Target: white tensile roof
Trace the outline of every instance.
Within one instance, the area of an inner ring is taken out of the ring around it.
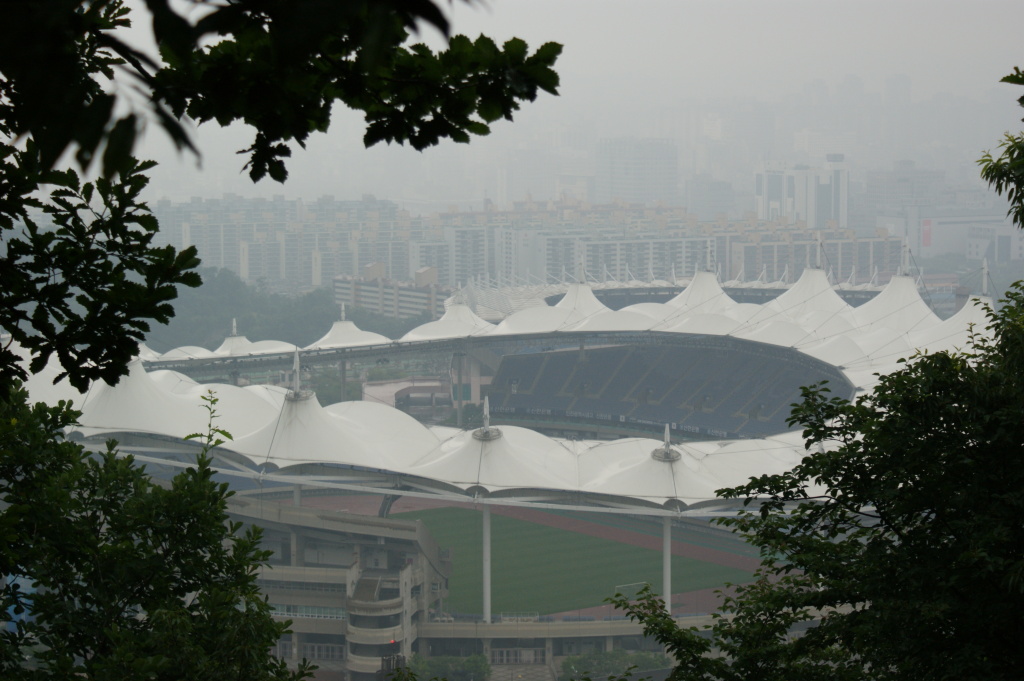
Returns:
[[[407,470],[413,463],[438,446],[440,439],[421,423],[404,412],[382,404],[365,401],[347,401],[330,405],[324,408],[327,413],[331,414],[346,433],[355,435],[369,452],[375,465],[382,468]]]
[[[243,336],[236,335],[227,337],[218,348],[212,351],[198,346],[182,346],[171,350],[159,356],[159,360],[175,360],[204,359],[273,354],[292,352],[296,349],[295,345],[283,341],[267,340],[254,342]],[[151,359],[143,356],[143,360]]]
[[[177,371],[162,369],[148,372],[151,379],[159,385],[172,392],[179,393],[188,393],[200,384],[190,377]]]
[[[163,370],[147,374],[137,361],[116,387],[98,383],[79,401],[83,434],[147,433],[172,438],[206,430],[208,416],[202,397],[212,388],[218,400],[218,426],[230,431],[235,439],[222,447],[254,463],[279,468],[321,466],[323,475],[342,475],[341,470],[402,477],[443,494],[490,495],[524,498],[565,494],[659,507],[677,508],[712,500],[716,490],[745,482],[751,476],[788,471],[805,453],[800,433],[782,433],[761,439],[699,442],[671,446],[676,455],[658,458],[652,454],[666,444],[651,438],[631,438],[610,442],[564,441],[519,427],[501,426],[499,435],[424,426],[401,411],[373,403],[348,402],[322,407],[312,393],[265,386],[200,385],[180,374]],[[977,299],[949,320],[941,321],[926,307],[910,279],[897,276],[875,300],[854,309],[838,298],[820,271],[809,270],[789,292],[765,305],[739,305],[726,296],[712,274],[699,273],[684,292],[665,304],[643,304],[615,313],[599,303],[588,286],[574,284],[558,305],[523,309],[493,327],[461,305],[453,305],[442,319],[414,329],[401,340],[409,343],[438,338],[606,330],[626,330],[719,335],[788,347],[838,367],[857,389],[863,390],[918,350],[964,349],[971,331],[982,333],[989,323]],[[358,329],[337,326],[310,348],[344,347]],[[256,345],[236,336],[216,351],[250,354]],[[163,356],[217,356],[211,351],[181,347]],[[33,379],[29,391],[46,391]]]
[[[441,319],[423,324],[408,332],[402,337],[401,341],[419,341],[471,336],[488,333],[496,327],[475,314],[470,307],[463,303],[458,303],[448,307]]]
[[[910,277],[898,276],[892,278],[889,284],[875,297],[849,312],[855,321],[855,327],[859,329],[882,326],[902,332],[921,331],[938,323],[939,319],[931,310],[921,297],[914,281]]]
[[[241,429],[221,448],[247,457],[253,464],[285,468],[319,463],[325,476],[338,467],[402,475],[472,494],[580,493],[674,508],[713,500],[718,489],[743,483],[752,475],[783,472],[801,459],[804,450],[798,438],[788,442],[775,439],[688,443],[671,447],[681,455],[676,461],[664,461],[652,456],[664,443],[652,438],[629,438],[611,442],[561,441],[524,428],[508,426],[493,429],[501,434],[490,439],[477,438],[476,431],[428,428],[402,412],[375,403],[349,402],[322,408],[312,393],[299,391],[274,407],[248,389],[225,385],[215,387],[220,427]],[[171,383],[166,375],[152,378],[135,365],[129,377],[113,388],[103,385],[90,395],[80,431],[86,435],[140,432],[169,437],[204,430],[206,414],[200,389],[185,390],[186,382]],[[263,424],[243,418],[241,412],[251,415],[257,402]],[[117,413],[121,425],[99,427]]]
[[[174,436],[182,437],[195,433],[205,432],[209,415],[203,408],[203,402],[187,394],[180,394],[162,385],[148,375],[138,359],[129,364],[128,375],[121,378],[115,387],[100,381],[92,383],[80,409],[82,429],[88,435],[113,432],[135,432],[159,435],[167,434],[167,428],[175,428]]]
[[[160,353],[157,352],[148,347],[145,343],[140,343],[137,355],[138,358],[144,361],[151,361],[159,359]]]
[[[824,272],[820,270],[808,269],[795,284],[776,298],[764,304],[759,312],[749,318],[748,323],[754,324],[761,320],[769,320],[781,316],[787,317],[791,320],[798,322],[807,315],[818,313],[828,315],[843,315],[852,309],[835,291],[829,283]]]
[[[256,431],[245,434],[240,437],[236,434],[227,449],[246,456],[257,465],[273,464],[280,467],[308,463],[342,463],[347,461],[357,465],[368,466],[370,462],[366,448],[355,433],[346,432],[334,417],[323,409],[312,393],[300,391],[292,394],[284,401],[279,412]]]
[[[389,343],[390,339],[380,334],[361,330],[351,321],[343,320],[334,322],[330,330],[320,339],[306,347],[307,350],[329,349],[370,345],[375,345]]]
[[[245,355],[249,354],[249,350],[254,343],[244,336],[238,335],[227,336],[218,348],[213,351],[214,355],[230,356]]]
[[[612,311],[607,309],[586,317],[581,321],[565,329],[576,332],[595,331],[631,331],[640,328],[649,328],[656,319],[640,311],[626,310]]]
[[[677,461],[661,461],[651,455],[662,443],[650,438],[627,438],[597,444],[581,455],[581,489],[594,494],[604,494],[641,499],[661,505],[671,500],[680,501],[688,505],[714,498],[716,490],[725,486],[706,469],[700,456],[695,456],[687,445],[678,445],[673,448],[681,454]]]
[[[576,325],[594,316],[612,312],[598,300],[590,287],[582,284],[572,284],[563,298],[554,306],[541,306],[528,308],[515,313],[503,320],[489,335],[528,334],[539,334],[570,330]]]
[[[282,341],[268,340],[252,342],[243,336],[230,336],[212,353],[216,356],[243,356],[292,352],[297,349],[295,345]]]
[[[807,329],[783,316],[775,315],[759,323],[748,323],[728,334],[735,337],[762,343],[784,347],[794,347],[815,338],[814,331]]]
[[[964,350],[967,346],[971,333],[982,333],[988,326],[990,322],[981,298],[972,296],[964,307],[951,317],[947,319],[918,331],[912,331],[909,335],[912,347],[931,352]]]
[[[716,313],[696,313],[698,314],[687,315],[674,321],[673,325],[658,329],[666,332],[677,333],[719,335],[729,335],[741,327],[742,322],[726,314]]]
[[[840,367],[848,366],[864,358],[864,350],[857,342],[847,335],[837,335],[821,339],[816,339],[811,342],[800,345],[800,351],[803,353],[832,365]]]
[[[439,446],[411,465],[408,472],[421,477],[443,481],[462,489],[478,488],[489,492],[512,489],[550,489],[559,490],[574,489],[576,485],[575,455],[553,439],[528,429],[512,426],[504,426],[499,429],[502,436],[491,440],[476,439],[474,431],[463,431],[441,442]]]
[[[717,278],[712,272],[697,272],[688,286],[676,296],[665,304],[678,309],[693,312],[716,312],[736,304],[723,290]]]
[[[856,309],[841,300],[822,270],[805,269],[799,281],[777,298],[762,305],[737,303],[724,292],[713,272],[698,272],[682,292],[666,303],[644,303],[612,311],[599,302],[588,285],[572,283],[558,304],[528,307],[512,314],[495,326],[479,317],[464,303],[452,304],[440,320],[424,324],[403,335],[401,343],[452,338],[577,332],[642,331],[730,336],[795,349],[848,370],[848,378],[876,369],[890,370],[902,358],[925,346],[937,348],[962,347],[966,341],[968,321],[981,328],[988,322],[973,304],[950,320],[941,323],[920,296],[912,278],[897,276],[874,298]],[[163,360],[241,356],[290,352],[295,346],[275,341],[250,342],[242,336],[231,336],[215,352],[192,346],[179,347],[161,356]],[[336,322],[326,335],[306,349],[325,349],[385,345],[394,341],[359,329],[349,321]]]

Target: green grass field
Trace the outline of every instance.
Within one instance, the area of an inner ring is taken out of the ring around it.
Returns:
[[[603,598],[613,595],[616,586],[649,581],[659,592],[661,583],[661,552],[493,514],[492,521],[492,612],[538,612],[544,615],[603,605]],[[482,514],[475,510],[444,508],[396,514],[394,518],[422,520],[440,546],[452,550],[453,572],[449,582],[449,596],[443,607],[449,612],[482,613]],[[721,586],[728,582],[739,583],[751,580],[749,572],[674,556],[672,561],[673,591],[678,592]]]

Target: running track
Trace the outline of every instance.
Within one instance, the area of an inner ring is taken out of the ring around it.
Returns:
[[[536,509],[496,505],[491,507],[493,513],[529,522],[614,541],[660,552],[662,548],[662,537],[658,536]],[[744,556],[710,547],[674,540],[671,549],[673,555],[752,572],[760,565],[759,558]],[[369,495],[356,496],[316,496],[303,498],[303,506],[335,510],[362,515],[376,515],[380,505],[380,498]],[[720,597],[715,588],[672,594],[673,614],[707,613],[717,609]],[[408,497],[404,497],[395,502],[391,510],[392,514],[453,506],[472,509],[477,507],[471,504],[460,504]],[[616,615],[608,604],[561,614],[604,616]]]

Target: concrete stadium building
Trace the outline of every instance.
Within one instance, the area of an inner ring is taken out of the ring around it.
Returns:
[[[492,325],[455,301],[443,317],[392,341],[339,321],[319,340],[303,349],[273,341],[251,342],[235,333],[214,351],[186,346],[161,355],[145,351],[116,386],[95,383],[84,396],[53,380],[57,369],[47,369],[29,382],[30,395],[39,400],[71,399],[83,414],[72,436],[93,447],[112,437],[157,475],[171,474],[190,462],[197,446],[181,436],[208,429],[204,398],[212,391],[217,399],[218,426],[234,437],[215,451],[219,472],[240,491],[232,514],[267,529],[266,540],[275,557],[262,577],[271,602],[296,623],[293,638],[279,646],[281,656],[314,658],[326,673],[363,681],[391,655],[466,650],[488,654],[492,662],[541,666],[549,670],[570,651],[615,646],[620,637],[636,637],[639,628],[628,622],[507,622],[490,610],[490,519],[493,508],[508,506],[627,514],[662,519],[663,594],[673,594],[670,576],[673,522],[731,512],[714,491],[746,482],[750,477],[790,470],[805,453],[801,434],[785,426],[783,412],[803,384],[791,377],[829,381],[838,395],[852,398],[916,353],[959,350],[988,325],[981,299],[974,299],[950,319],[940,320],[922,299],[912,278],[896,277],[873,299],[855,308],[842,301],[821,270],[809,270],[781,296],[762,304],[740,304],[727,296],[712,273],[700,273],[668,303],[640,303],[612,312],[584,285],[572,285],[558,304],[529,306]],[[627,418],[658,429],[660,435],[601,440],[559,439],[519,425],[492,425],[488,413],[482,428],[467,430],[423,425],[402,411],[368,401],[324,405],[296,379],[290,387],[199,383],[173,367],[237,367],[344,361],[361,353],[397,353],[428,349],[465,353],[467,348],[497,353],[517,348],[485,388],[494,418],[523,416],[625,423]],[[417,523],[305,508],[304,499],[329,492],[379,495],[379,517],[400,496],[471,505],[483,514],[483,614],[476,622],[448,622],[442,606],[451,560]]]

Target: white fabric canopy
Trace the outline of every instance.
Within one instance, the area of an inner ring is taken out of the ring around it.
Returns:
[[[467,494],[535,495],[540,491],[670,506],[689,505],[713,499],[715,490],[744,483],[751,476],[782,472],[796,464],[804,454],[800,433],[781,433],[763,439],[690,443],[673,446],[680,458],[668,462],[652,455],[665,444],[654,439],[631,438],[610,442],[562,441],[520,427],[500,426],[501,437],[477,437],[470,431],[424,426],[402,412],[369,402],[346,402],[323,408],[312,394],[269,386],[203,386],[173,371],[147,373],[137,361],[117,387],[97,383],[80,402],[84,435],[133,431],[174,438],[206,430],[208,416],[201,397],[212,387],[218,399],[219,426],[231,431],[236,438],[224,447],[254,462],[282,467],[318,464],[408,476]],[[665,304],[642,304],[614,313],[600,303],[587,285],[573,285],[557,305],[528,308],[509,316],[495,328],[462,305],[452,305],[442,319],[417,327],[402,339],[403,344],[445,338],[598,331],[635,331],[730,336],[753,342],[789,347],[840,368],[857,389],[864,390],[920,348],[943,350],[963,348],[971,327],[980,332],[988,324],[981,306],[974,303],[942,323],[921,299],[911,279],[897,276],[874,300],[852,309],[835,294],[821,271],[808,270],[795,286],[776,300],[762,305],[738,304],[726,295],[711,273],[699,273],[683,292]],[[255,343],[234,335],[214,352],[194,347],[177,348],[161,358],[215,357],[295,350],[293,345],[271,341]],[[363,344],[385,346],[394,342],[359,330],[349,322],[337,322],[310,350]]]
[[[475,439],[472,431],[463,431],[444,441],[435,449],[409,467],[408,472],[422,477],[440,480],[464,489],[479,488],[489,491],[512,489],[575,489],[577,485],[576,456],[555,440],[530,430],[513,426],[501,426],[501,437],[490,440]]]
[[[922,330],[936,324],[940,321],[920,296],[913,278],[902,276],[897,276],[892,278],[887,286],[876,296],[851,312],[856,327],[862,329],[867,328],[884,327],[903,333]]]
[[[478,317],[466,304],[455,304],[448,308],[441,319],[427,323],[413,329],[404,335],[401,340],[406,341],[414,341],[464,337],[490,332],[496,326]]]
[[[305,348],[311,350],[328,349],[383,344],[391,342],[387,337],[376,333],[361,330],[351,321],[342,320],[334,322],[327,334]]]
[[[521,310],[504,319],[489,335],[525,334],[530,333],[548,333],[567,330],[587,319],[611,311],[597,300],[589,286],[573,284],[563,298],[554,306],[534,307]]]

